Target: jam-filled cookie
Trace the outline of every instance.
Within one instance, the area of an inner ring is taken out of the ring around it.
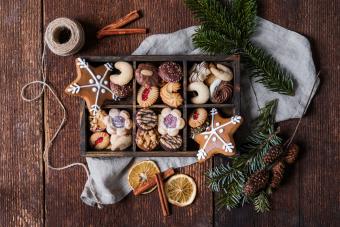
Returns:
[[[108,133],[104,132],[96,132],[92,134],[90,138],[90,146],[95,149],[97,150],[101,150],[107,148],[109,146],[110,142],[110,135]]]
[[[135,72],[135,76],[137,83],[141,85],[141,86],[152,87],[150,86],[155,86],[157,87],[159,83],[159,79],[158,70],[155,66],[147,63],[143,64],[144,63],[140,64],[139,64]]]
[[[156,148],[159,144],[159,134],[158,134],[156,129],[146,130],[144,130],[140,128],[138,128],[136,136],[136,144],[141,150],[146,151],[150,151]]]
[[[156,127],[157,123],[157,116],[155,112],[153,110],[149,109],[141,109],[137,112],[136,117],[136,122],[138,127],[145,130],[150,130]]]
[[[180,65],[174,62],[165,62],[159,66],[159,75],[164,81],[169,82],[177,82],[181,80],[182,78],[182,69]]]
[[[189,119],[188,123],[190,127],[195,128],[196,128],[202,125],[206,122],[208,115],[207,111],[203,108],[196,108],[191,114],[189,118]]]
[[[174,136],[166,135],[162,135],[160,139],[160,144],[164,150],[171,152],[176,151],[178,151],[179,148],[181,148],[182,144],[183,141],[181,136],[179,135]]]
[[[179,132],[180,130],[184,128],[185,124],[184,120],[181,116],[181,112],[177,109],[164,108],[159,116],[158,121],[158,131],[161,135],[165,135],[167,134],[171,136],[176,136]]]
[[[144,108],[148,107],[152,105],[157,101],[159,94],[159,90],[158,88],[154,86],[153,87],[149,87],[142,86],[139,90],[137,96],[137,101],[140,106]]]

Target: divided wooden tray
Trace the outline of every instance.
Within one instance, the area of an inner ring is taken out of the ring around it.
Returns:
[[[186,122],[192,110],[198,107],[204,107],[209,111],[213,108],[217,108],[222,115],[229,116],[236,114],[240,114],[240,59],[238,55],[226,56],[206,56],[202,55],[178,56],[142,56],[122,56],[118,57],[112,56],[99,56],[81,57],[87,60],[90,64],[94,65],[109,62],[115,62],[121,60],[129,62],[133,65],[134,69],[141,63],[149,62],[157,66],[166,61],[173,61],[181,64],[183,70],[182,89],[182,94],[184,98],[184,102],[182,106],[178,108],[182,113],[182,115]],[[186,124],[185,128],[180,132],[183,137],[183,146],[179,151],[173,152],[164,151],[160,147],[154,151],[146,152],[141,150],[137,147],[135,141],[136,129],[135,117],[136,113],[140,108],[136,100],[137,91],[140,86],[133,79],[133,96],[117,102],[110,101],[103,104],[102,109],[108,110],[112,108],[123,109],[129,111],[134,121],[133,132],[132,130],[133,140],[133,145],[124,151],[98,150],[92,149],[89,145],[89,138],[92,132],[89,129],[89,113],[84,102],[81,109],[80,120],[80,148],[82,156],[91,157],[196,157],[198,146],[190,137],[190,127]],[[224,104],[218,104],[208,103],[199,105],[190,103],[190,95],[187,91],[188,79],[189,77],[188,72],[193,64],[202,62],[203,61],[225,64],[232,70],[234,74],[233,84],[234,86],[233,96],[231,100]],[[158,114],[166,105],[161,102],[160,98],[151,108]]]

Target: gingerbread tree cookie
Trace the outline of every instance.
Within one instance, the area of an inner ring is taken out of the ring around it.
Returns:
[[[207,127],[205,131],[194,136],[194,140],[200,145],[200,149],[198,150],[197,157],[199,162],[203,162],[211,157],[215,154],[221,154],[225,156],[234,156],[236,153],[235,147],[235,143],[233,137],[233,135],[239,127],[243,121],[242,116],[234,116],[230,118],[222,118],[218,113],[217,109],[213,108],[211,111],[211,123],[209,127]]]
[[[100,109],[105,100],[116,100],[118,99],[114,94],[109,87],[109,80],[110,72],[114,69],[110,62],[95,68],[91,67],[85,60],[86,59],[78,58],[76,60],[77,74],[77,78],[66,88],[65,92],[70,95],[78,96],[84,99],[91,114],[95,115]]]

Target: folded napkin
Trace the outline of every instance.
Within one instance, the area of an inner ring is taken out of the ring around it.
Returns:
[[[287,96],[269,91],[260,84],[250,80],[248,76],[241,73],[241,114],[247,119],[252,119],[256,117],[258,113],[258,107],[264,106],[267,101],[274,99],[279,99],[276,117],[276,121],[281,121],[294,118],[298,118],[302,116],[309,96],[313,88],[314,81],[317,80],[313,94],[319,84],[319,80],[316,76],[315,68],[309,42],[305,37],[299,34],[272,23],[259,17],[259,23],[256,34],[251,38],[256,44],[262,47],[269,53],[283,66],[292,73],[296,85],[295,96]],[[196,162],[196,158],[179,158],[86,158],[90,172],[93,186],[97,196],[102,204],[112,204],[118,202],[131,191],[127,182],[127,174],[129,169],[134,163],[138,161],[151,159],[156,161],[162,171],[171,167],[176,168],[189,165]],[[201,50],[194,48],[191,37],[195,33],[196,25],[173,33],[152,35],[145,39],[132,55],[185,55],[202,54]],[[85,203],[92,206],[96,204],[89,187],[89,180],[85,185],[81,198]]]

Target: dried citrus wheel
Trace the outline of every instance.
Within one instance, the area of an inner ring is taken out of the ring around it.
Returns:
[[[142,183],[155,177],[156,174],[160,172],[159,168],[158,167],[155,162],[151,161],[142,161],[133,165],[130,169],[128,175],[128,182],[130,186],[133,190],[139,187]],[[152,192],[156,187],[153,188],[143,193],[144,194],[146,194]]]
[[[177,174],[168,179],[168,180],[165,184],[165,192],[168,199],[169,203],[182,207],[189,205],[193,202],[196,196],[197,187],[193,179],[190,177],[184,174]]]

